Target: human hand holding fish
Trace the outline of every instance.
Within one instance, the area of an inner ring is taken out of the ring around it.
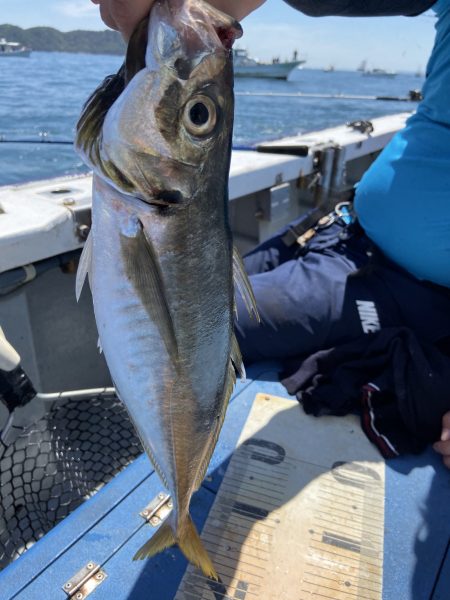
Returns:
[[[128,410],[145,449],[164,486],[170,491],[173,509],[158,531],[135,555],[136,560],[149,557],[174,544],[209,577],[218,578],[189,513],[190,499],[203,481],[225,417],[226,408],[236,380],[236,372],[244,376],[243,362],[234,333],[234,282],[249,309],[259,320],[254,297],[241,260],[233,248],[228,218],[228,185],[234,104],[231,43],[243,33],[238,21],[200,0],[156,0],[149,18],[143,18],[131,36],[124,65],[116,75],[107,78],[87,101],[77,127],[77,149],[93,171],[92,228],[81,257],[77,277],[77,297],[88,274],[100,342],[118,394]]]
[[[106,25],[121,32],[127,42],[135,28],[141,20],[149,14],[155,0],[90,0],[95,4],[99,4],[101,16]],[[265,0],[209,0],[209,4],[240,21],[264,3]]]

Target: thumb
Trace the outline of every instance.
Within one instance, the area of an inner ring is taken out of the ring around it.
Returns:
[[[450,440],[450,412],[446,412],[448,413],[445,413],[442,419],[442,424],[441,441],[446,441]]]

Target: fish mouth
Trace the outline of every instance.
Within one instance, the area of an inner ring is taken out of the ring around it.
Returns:
[[[202,60],[206,56],[212,53],[220,53],[229,54],[234,41],[242,36],[242,28],[236,20],[206,2],[195,0],[157,0],[152,7],[148,33],[148,42],[146,56],[146,63],[148,68],[152,69],[161,65],[171,65],[182,79],[187,79],[190,73]]]

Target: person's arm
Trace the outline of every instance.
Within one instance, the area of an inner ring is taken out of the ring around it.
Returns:
[[[118,30],[123,36],[125,40],[128,40],[137,24],[150,12],[155,0],[92,0],[92,2],[99,5],[101,17],[105,24],[114,29]],[[265,0],[209,0],[210,4],[240,21],[261,5],[263,4]]]
[[[436,0],[284,0],[289,4],[296,9],[310,16],[335,16],[358,17],[385,16],[413,16],[426,11],[434,4]]]
[[[450,412],[447,412],[443,417],[442,422],[442,426],[441,439],[432,446],[438,453],[442,455],[444,464],[450,469]]]

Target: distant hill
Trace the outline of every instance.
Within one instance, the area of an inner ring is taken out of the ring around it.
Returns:
[[[19,27],[7,24],[0,25],[0,38],[5,38],[7,41],[18,42],[27,46],[36,51],[50,51],[80,53],[124,55],[125,49],[125,45],[119,33],[111,30],[99,31],[89,31],[79,30],[67,32],[62,32],[56,29],[48,27],[36,27],[28,29],[23,29]]]

